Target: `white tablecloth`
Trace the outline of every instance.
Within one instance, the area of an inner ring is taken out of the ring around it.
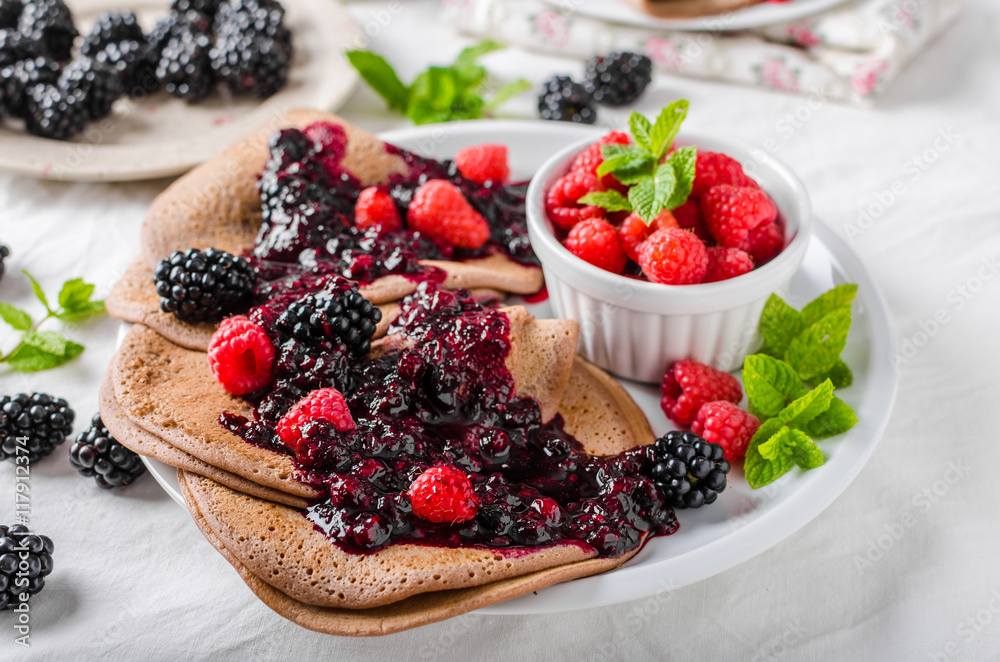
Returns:
[[[882,288],[905,356],[899,367],[899,396],[887,430],[870,462],[842,497],[812,523],[759,557],[707,580],[656,598],[611,607],[544,616],[494,617],[472,614],[397,635],[364,641],[324,636],[296,627],[265,608],[198,532],[188,516],[148,477],[131,489],[108,494],[73,472],[64,450],[36,466],[31,481],[31,526],[55,539],[55,569],[45,590],[31,602],[31,648],[16,647],[13,615],[0,612],[0,659],[77,660],[185,659],[244,660],[527,659],[816,660],[820,659],[975,660],[1000,659],[1000,545],[997,423],[1000,223],[1000,65],[995,46],[1000,29],[1000,7],[991,0],[972,0],[958,24],[906,71],[873,111],[769,92],[677,79],[659,79],[640,106],[650,112],[677,96],[691,99],[690,129],[723,131],[766,146],[795,169],[808,185],[818,217],[848,240]],[[27,267],[50,291],[67,278],[83,275],[105,293],[138,250],[138,228],[146,206],[168,181],[118,185],[55,184],[0,173],[0,238],[14,249],[0,299],[35,310],[28,285],[16,270]],[[351,10],[360,19],[372,18],[373,47],[388,56],[407,80],[426,62],[451,59],[463,43],[434,21],[434,2],[354,3]],[[96,409],[96,388],[115,345],[116,322],[106,318],[68,331],[88,349],[67,367],[36,375],[0,374],[0,393],[40,390],[65,396],[77,411],[79,431]],[[541,79],[558,70],[580,74],[581,64],[517,52],[490,55],[489,65],[501,74]],[[361,88],[341,113],[375,131],[402,125],[369,90]],[[0,522],[13,517],[13,466],[0,465]],[[527,97],[507,107],[511,114],[531,117],[533,104]],[[601,113],[606,120],[621,121],[626,113]]]

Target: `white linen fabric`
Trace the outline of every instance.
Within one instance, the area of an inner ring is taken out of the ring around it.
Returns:
[[[360,640],[320,636],[285,621],[261,604],[199,533],[190,519],[148,476],[130,489],[108,494],[72,471],[65,446],[32,470],[30,525],[55,540],[55,568],[44,591],[30,603],[30,649],[16,646],[13,614],[0,612],[0,660],[410,660],[987,660],[1000,658],[1000,548],[997,418],[1000,306],[1000,63],[993,46],[1000,29],[1000,6],[991,0],[970,0],[960,20],[899,77],[873,111],[766,91],[660,77],[638,106],[648,114],[677,97],[691,99],[690,130],[725,132],[758,144],[798,172],[810,191],[817,217],[845,238],[870,270],[885,296],[900,347],[898,399],[886,433],[867,466],[845,493],[809,525],[753,560],[691,586],[617,606],[541,616],[494,617],[474,613],[393,636]],[[38,312],[21,269],[28,269],[50,293],[68,278],[83,276],[105,293],[138,251],[138,230],[145,208],[168,181],[122,184],[59,184],[0,173],[0,239],[12,248],[0,299]],[[409,80],[428,62],[448,62],[466,42],[437,21],[436,3],[416,0],[404,3],[362,2],[350,6],[368,40]],[[88,348],[74,363],[32,376],[0,371],[0,393],[41,390],[66,397],[77,411],[77,433],[96,410],[97,386],[115,345],[117,323],[102,319],[66,330]],[[579,62],[511,50],[490,55],[485,62],[502,77],[525,76],[538,83],[555,71],[580,74]],[[340,112],[362,126],[375,131],[405,125],[363,86]],[[14,517],[13,465],[0,465],[0,523]],[[508,115],[534,117],[530,94],[504,107]],[[627,113],[601,110],[601,123],[618,128]],[[0,348],[9,349],[12,336],[0,329]]]

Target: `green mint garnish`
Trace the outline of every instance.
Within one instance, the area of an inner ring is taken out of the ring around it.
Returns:
[[[630,187],[626,197],[615,191],[591,192],[578,199],[580,204],[599,206],[609,211],[635,211],[648,226],[665,209],[671,210],[683,204],[690,195],[695,173],[697,150],[692,146],[678,148],[664,160],[687,114],[689,103],[685,100],[678,100],[663,108],[654,123],[635,111],[630,115],[629,126],[635,144],[627,145],[610,144],[601,146],[601,153],[604,160],[597,170],[599,176],[610,174],[622,183]]]
[[[478,118],[510,98],[531,88],[530,83],[523,79],[497,87],[485,68],[477,63],[479,57],[504,47],[496,42],[485,41],[463,50],[451,66],[431,66],[417,76],[410,85],[405,85],[388,62],[377,54],[362,50],[351,50],[346,53],[349,61],[376,92],[384,98],[390,108],[401,111],[416,124],[421,124]],[[491,91],[490,99],[483,97]]]
[[[67,362],[82,353],[84,347],[55,331],[40,331],[39,327],[52,318],[67,322],[77,322],[104,312],[104,302],[91,300],[95,286],[77,278],[65,282],[57,295],[58,307],[53,310],[45,293],[37,282],[27,271],[22,271],[29,280],[36,297],[45,308],[46,314],[36,324],[29,313],[8,303],[0,303],[0,319],[18,331],[23,332],[17,346],[5,355],[0,355],[0,363],[7,363],[14,371],[33,372],[54,368]]]

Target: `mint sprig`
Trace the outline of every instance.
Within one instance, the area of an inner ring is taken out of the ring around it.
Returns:
[[[404,84],[389,63],[382,57],[369,51],[351,50],[346,53],[347,58],[365,80],[386,102],[391,109],[401,111],[416,124],[423,124],[468,119],[476,119],[512,97],[530,89],[530,83],[524,79],[498,86],[485,68],[478,64],[478,59],[486,54],[502,48],[501,44],[491,41],[484,41],[464,49],[450,66],[431,66],[419,74],[410,85]]]
[[[15,371],[33,372],[54,368],[71,360],[83,352],[84,346],[69,339],[59,332],[39,329],[46,321],[54,319],[69,323],[81,321],[105,311],[103,301],[92,299],[95,286],[78,278],[65,281],[57,296],[58,307],[53,308],[42,288],[30,273],[23,271],[30,282],[35,295],[45,308],[46,315],[36,322],[29,313],[8,303],[0,302],[0,319],[17,331],[23,332],[16,347],[5,355],[0,354],[0,363],[5,363]]]
[[[655,122],[633,111],[629,119],[629,127],[634,143],[629,145],[610,144],[601,146],[603,161],[596,171],[599,176],[612,175],[620,182],[630,187],[626,196],[616,191],[590,192],[579,199],[580,204],[599,206],[609,211],[634,211],[648,226],[665,209],[671,210],[683,204],[690,195],[695,173],[697,151],[695,146],[680,147],[667,155],[690,106],[687,100],[678,100],[663,108]]]

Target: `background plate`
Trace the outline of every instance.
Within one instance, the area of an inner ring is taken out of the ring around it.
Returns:
[[[287,12],[286,23],[292,30],[295,55],[287,86],[264,102],[254,97],[233,97],[221,86],[204,101],[190,105],[161,91],[140,100],[119,99],[109,117],[91,123],[81,134],[66,142],[35,137],[24,132],[19,123],[0,123],[0,168],[45,178],[79,181],[130,181],[180,174],[213,156],[273,117],[277,123],[285,110],[302,107],[333,110],[344,102],[357,80],[357,74],[341,53],[355,39],[358,29],[344,8],[334,0],[281,0]],[[121,0],[69,0],[79,29],[84,35],[100,12],[122,7]],[[167,0],[135,0],[127,6],[135,12],[147,31],[166,13]]]
[[[855,373],[854,385],[837,393],[858,413],[859,422],[849,433],[820,442],[827,459],[826,465],[808,472],[794,470],[766,488],[751,491],[738,467],[733,469],[727,489],[713,506],[698,511],[679,511],[680,529],[675,535],[652,539],[642,551],[621,568],[611,572],[550,587],[533,594],[482,609],[481,614],[531,614],[590,608],[647,597],[705,579],[735,566],[776,545],[817,516],[844,491],[869,459],[888,421],[896,391],[896,376],[888,359],[894,343],[886,307],[874,282],[854,253],[823,224],[818,222],[802,266],[793,278],[784,297],[797,308],[835,285],[850,281],[859,285],[854,320],[844,357]],[[465,146],[488,140],[508,145],[514,177],[528,178],[548,156],[585,135],[600,136],[600,130],[540,122],[493,122],[477,121],[382,133],[384,140],[433,158],[446,158]],[[658,387],[621,380],[647,415],[657,436],[673,428],[660,409]],[[156,461],[143,458],[155,479],[181,504],[175,469]],[[552,317],[549,303],[527,306],[538,317]]]

